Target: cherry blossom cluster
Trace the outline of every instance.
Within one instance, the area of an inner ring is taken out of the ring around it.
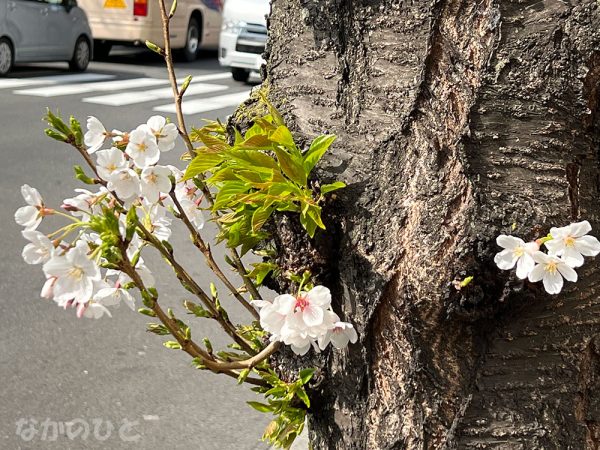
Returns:
[[[266,301],[253,301],[254,305],[260,309],[260,323],[263,329],[271,334],[271,342],[278,341],[290,346],[294,353],[301,355],[306,354],[311,346],[317,351],[324,350],[330,342],[337,349],[345,348],[349,342],[356,343],[358,336],[352,324],[341,321],[339,317],[331,308],[331,294],[329,289],[323,286],[316,286],[307,292],[301,291],[296,297],[289,294],[277,296],[272,302]]]
[[[578,278],[575,268],[581,267],[584,263],[584,256],[593,257],[600,253],[600,243],[596,237],[587,234],[593,229],[588,221],[582,221],[558,228],[552,227],[548,236],[532,242],[525,242],[520,238],[509,235],[500,235],[497,239],[497,244],[504,249],[495,255],[494,261],[501,270],[512,270],[516,265],[516,276],[521,279],[528,279],[532,282],[542,281],[545,289],[549,294],[557,294],[561,292],[565,279],[572,282],[576,282]],[[542,245],[546,248],[547,254],[540,250]]]
[[[40,296],[53,300],[63,308],[74,307],[79,317],[99,318],[110,313],[107,307],[124,303],[135,310],[135,301],[127,289],[132,280],[124,272],[105,268],[107,264],[98,250],[103,244],[102,236],[92,230],[89,225],[95,217],[101,216],[105,207],[118,217],[120,234],[125,237],[128,210],[134,208],[140,222],[160,241],[169,241],[172,220],[168,212],[184,213],[198,230],[204,226],[204,217],[200,207],[201,193],[192,182],[182,182],[183,173],[175,167],[158,165],[160,154],[173,149],[178,129],[160,116],[153,116],[147,122],[128,133],[117,131],[108,132],[97,118],[91,117],[87,121],[88,130],[84,137],[88,153],[96,155],[96,169],[101,187],[95,192],[84,189],[75,189],[76,195],[63,201],[62,211],[48,208],[37,190],[27,185],[22,186],[21,191],[26,204],[15,212],[15,221],[25,229],[21,233],[29,242],[23,249],[22,256],[27,264],[42,264],[46,280]],[[135,233],[127,242],[127,255],[135,265],[135,270],[146,287],[154,287],[155,280],[140,254],[145,242]],[[61,216],[70,220],[69,224],[48,235],[36,230],[46,216]],[[177,212],[171,197],[172,179],[176,182],[173,191],[181,209]],[[108,138],[112,144],[109,149],[101,149]],[[74,234],[75,238],[71,243],[65,240]],[[120,201],[123,208],[113,208]]]

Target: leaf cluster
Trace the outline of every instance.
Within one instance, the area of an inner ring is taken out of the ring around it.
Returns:
[[[285,125],[279,113],[272,106],[269,114],[255,119],[253,125],[243,135],[236,130],[231,138],[223,125],[217,122],[209,122],[205,127],[192,130],[191,140],[204,144],[196,150],[196,155],[187,168],[184,179],[192,179],[200,175],[206,177],[206,183],[217,192],[212,210],[217,214],[222,229],[217,239],[226,241],[229,247],[241,247],[242,255],[269,236],[263,227],[275,211],[298,212],[302,226],[312,238],[318,228],[324,229],[320,203],[324,194],[346,186],[340,182],[321,186],[318,192],[313,191],[308,180],[313,169],[336,138],[331,135],[321,135],[314,139],[309,148],[304,151],[298,148],[289,129]],[[263,279],[267,275],[262,267],[259,274]]]
[[[250,406],[261,412],[274,414],[276,418],[269,423],[263,435],[263,440],[278,448],[288,449],[298,435],[302,432],[305,423],[306,411],[310,406],[310,402],[304,386],[309,382],[316,369],[308,368],[299,371],[297,380],[291,383],[287,383],[281,380],[273,370],[256,372],[272,387],[268,388],[258,387],[252,389],[266,396],[267,403],[253,402],[247,402]]]

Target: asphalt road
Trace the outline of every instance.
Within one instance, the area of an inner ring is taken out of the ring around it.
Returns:
[[[174,118],[174,114],[159,112],[172,102],[159,89],[167,88],[166,73],[160,58],[146,51],[124,49],[116,51],[108,62],[92,62],[87,72],[87,81],[71,77],[64,64],[31,65],[20,67],[6,79],[0,79],[0,192],[2,243],[0,273],[0,449],[196,449],[200,450],[263,449],[268,446],[258,440],[270,418],[249,408],[244,401],[260,399],[246,387],[237,385],[234,380],[193,369],[185,353],[164,348],[160,343],[166,339],[145,332],[147,318],[123,306],[113,310],[113,317],[97,320],[77,319],[73,310],[65,311],[39,296],[44,279],[40,266],[26,266],[20,255],[25,242],[13,218],[14,211],[24,204],[19,191],[21,185],[27,183],[39,189],[48,206],[58,206],[79,184],[73,179],[71,165],[82,163],[71,149],[44,136],[42,119],[46,106],[65,115],[73,114],[83,122],[88,115],[95,115],[109,128],[131,130],[157,112]],[[252,86],[234,82],[217,63],[216,54],[206,53],[197,62],[177,64],[177,76],[224,74],[207,77],[187,100],[200,109],[210,110],[186,115],[189,125],[200,124],[200,118],[224,118],[234,110],[228,104],[236,94],[247,92]],[[187,242],[186,233],[179,229],[174,241],[179,257],[205,287],[210,279],[202,265],[202,259]],[[187,296],[167,269],[155,270],[162,304],[177,305]],[[211,336],[216,347],[226,342],[210,323],[195,319],[192,332],[197,337]],[[69,430],[89,426],[89,434],[67,435],[63,423],[79,423]],[[240,321],[249,319],[224,295],[233,317]],[[183,167],[177,156],[182,150],[180,146],[163,161]],[[160,260],[146,257],[154,268],[162,266]],[[143,102],[131,103],[136,97],[145,98]],[[200,106],[202,98],[208,106]],[[37,432],[30,433],[31,424]],[[120,428],[129,422],[130,428]]]

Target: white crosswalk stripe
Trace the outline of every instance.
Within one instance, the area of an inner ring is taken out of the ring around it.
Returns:
[[[29,86],[44,85],[52,85],[72,83],[83,82],[91,82],[112,79],[117,76],[113,75],[92,73],[84,73],[82,74],[70,74],[49,76],[30,78],[6,78],[4,79],[0,78],[0,89],[12,89]]]
[[[116,75],[93,73],[88,72],[83,74],[68,74],[27,78],[12,78],[0,79],[0,89],[13,89],[14,95],[50,98],[103,92],[107,94],[86,96],[81,98],[81,102],[115,107],[159,101],[172,100],[172,89],[167,78],[156,78],[144,77],[129,79],[115,79]],[[209,82],[231,79],[231,75],[228,71],[195,76],[188,87],[182,107],[184,114],[188,115],[208,112],[233,107],[244,101],[248,96],[250,91],[237,92],[220,95],[205,97],[205,95],[226,91],[236,87]],[[175,104],[171,103],[155,106],[152,110],[166,113],[176,113]],[[185,78],[177,78],[178,85],[184,82]]]
[[[143,91],[131,91],[114,94],[83,98],[82,101],[86,103],[92,103],[113,106],[120,106],[153,101],[160,99],[168,99],[173,97],[173,92],[171,88],[165,88]],[[189,85],[186,91],[186,96],[197,95],[226,90],[229,88],[223,85],[203,83],[194,83]]]
[[[115,91],[125,89],[139,88],[153,86],[166,83],[169,81],[153,78],[138,78],[134,79],[121,80],[93,83],[81,83],[52,86],[48,86],[14,91],[16,95],[24,95],[44,97],[52,97],[79,94],[100,91]]]
[[[199,99],[189,99],[183,102],[182,107],[183,113],[188,115],[217,110],[238,105],[249,97],[250,91],[244,91],[242,92],[218,96]],[[175,104],[158,106],[153,108],[154,111],[169,113],[175,113]]]

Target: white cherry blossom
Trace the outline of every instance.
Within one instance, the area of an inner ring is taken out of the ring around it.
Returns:
[[[35,230],[41,222],[44,215],[51,213],[51,210],[47,210],[44,206],[42,198],[37,189],[33,188],[26,184],[21,187],[21,192],[24,199],[27,204],[27,206],[20,207],[15,213],[14,217],[17,224],[25,227],[25,230]]]
[[[101,289],[94,295],[93,300],[98,303],[104,306],[116,306],[123,302],[131,309],[135,312],[135,301],[132,295],[125,289],[118,287],[108,287]]]
[[[168,193],[171,189],[171,181],[169,177],[171,173],[170,169],[164,166],[151,166],[144,168],[141,174],[141,194],[151,203],[156,203],[160,198],[160,193]]]
[[[97,157],[97,168],[98,174],[103,180],[108,181],[111,175],[116,171],[127,167],[127,163],[122,151],[117,148],[113,147],[111,149],[101,150],[96,153]]]
[[[348,343],[355,343],[358,339],[357,333],[352,324],[345,322],[338,321],[333,324],[333,328],[329,330],[323,337],[319,339],[319,346],[323,351],[330,342],[337,349],[342,349],[347,347]]]
[[[596,237],[587,235],[593,229],[588,221],[581,221],[583,222],[574,223],[564,227],[558,228],[554,227],[550,229],[551,240],[544,242],[550,254],[560,256],[570,266],[575,268],[582,266],[584,262],[584,256],[597,256],[600,252],[600,243]]]
[[[287,316],[293,312],[299,313],[303,322],[306,327],[313,327],[321,325],[324,319],[326,309],[328,309],[331,303],[331,295],[329,289],[323,286],[316,286],[308,292],[302,292],[296,297],[289,295],[280,296],[280,303],[279,312]]]
[[[87,151],[91,154],[95,152],[100,149],[104,142],[106,137],[109,135],[102,123],[94,116],[89,116],[87,122],[87,127],[88,131],[84,134],[84,144],[88,147]]]
[[[104,315],[108,315],[108,317],[112,317],[110,312],[103,304],[91,301],[87,303],[81,303],[77,305],[77,317],[81,318],[82,317],[94,319],[98,319],[104,316]]]
[[[54,254],[49,261],[44,264],[43,269],[47,277],[53,276],[57,278],[54,284],[53,289],[54,301],[61,302],[71,300],[75,303],[85,303],[89,301],[93,294],[94,286],[94,282],[100,280],[100,268],[94,261],[90,260],[87,254],[89,250],[88,244],[81,240],[77,242],[76,246],[67,251],[65,255],[60,255]]]
[[[142,169],[150,165],[156,164],[160,157],[160,151],[157,145],[156,140],[152,134],[146,129],[140,126],[129,134],[129,140],[125,152],[133,159],[135,166]]]
[[[533,268],[535,266],[535,262],[532,256],[534,252],[539,251],[539,245],[535,242],[530,242],[526,243],[520,238],[508,235],[501,235],[496,238],[497,245],[505,249],[495,255],[494,261],[499,268],[503,270],[510,270],[517,266],[516,275],[521,279],[525,279]]]
[[[127,200],[140,195],[141,189],[140,180],[137,173],[131,169],[125,168],[113,172],[110,177],[107,186],[109,190],[114,191],[123,200]]]
[[[175,124],[171,123],[167,123],[165,118],[159,115],[150,117],[145,126],[141,125],[151,134],[156,138],[157,144],[160,151],[165,152],[169,151],[174,148],[176,139],[178,135],[178,130]]]
[[[204,227],[205,221],[204,216],[202,211],[195,202],[186,198],[182,198],[184,199],[179,200],[181,206],[184,213],[195,227],[196,229],[200,230]]]
[[[54,246],[48,237],[39,231],[31,230],[23,230],[22,234],[30,243],[25,246],[22,252],[22,256],[27,264],[39,264],[48,261],[52,256],[54,252]]]
[[[536,282],[542,280],[545,290],[550,294],[558,294],[562,289],[564,283],[563,278],[569,281],[576,282],[578,278],[575,270],[571,267],[562,259],[556,256],[546,254],[540,251],[533,253],[533,258],[537,264],[529,274],[529,281]]]

